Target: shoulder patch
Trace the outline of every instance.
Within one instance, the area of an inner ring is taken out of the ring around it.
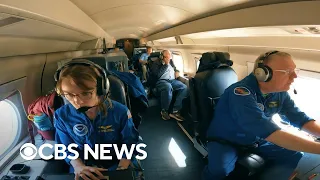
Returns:
[[[264,105],[261,103],[257,103],[258,108],[262,111],[264,111]]]
[[[250,95],[250,91],[245,87],[236,87],[234,90],[234,94],[237,95],[245,96]]]

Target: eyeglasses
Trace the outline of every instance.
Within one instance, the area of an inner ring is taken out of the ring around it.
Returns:
[[[293,70],[274,70],[272,71],[282,72],[286,74],[287,75],[292,75],[293,73],[298,74],[300,70],[301,69],[297,69],[297,68]]]
[[[68,100],[70,101],[74,101],[75,97],[77,97],[82,100],[84,101],[89,100],[92,98],[92,95],[95,90],[92,90],[92,91],[80,93],[81,94],[70,94],[72,93],[60,94]]]

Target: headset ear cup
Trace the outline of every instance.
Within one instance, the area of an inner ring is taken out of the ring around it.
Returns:
[[[260,67],[259,67],[254,70],[254,74],[256,78],[259,82],[263,82],[268,78],[266,76],[268,75],[266,74],[264,69]]]
[[[265,64],[259,63],[257,68],[254,70],[254,74],[258,81],[262,82],[266,82],[270,80],[271,80],[272,76],[270,76],[270,71],[272,74],[272,71],[270,67],[263,65]]]
[[[264,81],[267,82],[271,80],[273,76],[273,72],[271,68],[270,67],[265,65],[264,67],[265,67],[268,73],[268,76],[266,80]]]
[[[105,85],[105,89],[104,87],[105,92],[104,92],[106,96],[109,92],[110,84],[110,83],[108,78],[106,76],[106,82],[104,83]]]

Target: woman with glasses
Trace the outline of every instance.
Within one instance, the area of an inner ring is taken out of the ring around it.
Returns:
[[[79,158],[74,160],[65,159],[67,163],[71,165],[69,169],[75,173],[75,179],[81,178],[85,180],[89,179],[96,180],[103,177],[101,171],[110,171],[118,169],[127,169],[129,165],[139,166],[139,164],[133,155],[131,160],[126,158],[125,154],[120,161],[115,154],[115,149],[111,148],[104,148],[111,151],[105,156],[112,156],[112,160],[97,160],[89,155],[88,161],[84,159],[84,145],[87,144],[94,150],[95,144],[118,144],[120,149],[122,144],[126,144],[130,148],[132,144],[137,144],[139,137],[138,132],[133,123],[130,112],[127,107],[117,102],[110,100],[105,94],[101,95],[101,79],[102,74],[95,67],[81,64],[76,64],[64,67],[59,73],[56,87],[56,91],[67,99],[70,103],[58,109],[55,114],[56,140],[58,144],[63,144],[67,146],[72,143],[78,144],[77,152],[79,153]],[[68,150],[66,155],[74,156]]]
[[[303,154],[300,152],[306,152],[320,154],[320,143],[305,139],[287,131],[283,130],[273,122],[272,117],[274,114],[278,114],[290,121],[293,126],[308,132],[316,136],[320,136],[320,123],[309,117],[297,107],[287,92],[297,76],[297,71],[296,66],[290,54],[279,51],[271,51],[259,56],[256,61],[253,73],[252,73],[242,80],[228,87],[220,98],[215,110],[215,113],[207,132],[208,139],[211,140],[207,143],[208,153],[208,163],[203,172],[203,180],[209,180],[213,179],[218,180],[224,179],[228,175],[232,176],[237,161],[244,157],[240,155],[251,153],[257,154],[263,158],[265,163],[263,167],[258,174],[251,179],[268,180],[272,179],[283,180],[288,180],[290,176],[294,171]],[[249,165],[252,172],[259,172],[254,166]],[[262,161],[251,159],[254,162],[261,165]],[[243,178],[238,177],[235,179],[246,179],[249,177]]]

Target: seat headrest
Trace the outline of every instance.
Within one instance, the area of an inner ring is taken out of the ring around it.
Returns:
[[[205,52],[207,53],[203,53],[201,58],[200,61],[199,67],[197,72],[201,72],[209,69],[213,69],[221,67],[228,67],[233,65],[233,61],[231,60],[230,59],[230,54],[227,52]]]
[[[150,54],[148,58],[148,61],[151,60],[153,61],[160,58],[161,52],[154,52]]]

